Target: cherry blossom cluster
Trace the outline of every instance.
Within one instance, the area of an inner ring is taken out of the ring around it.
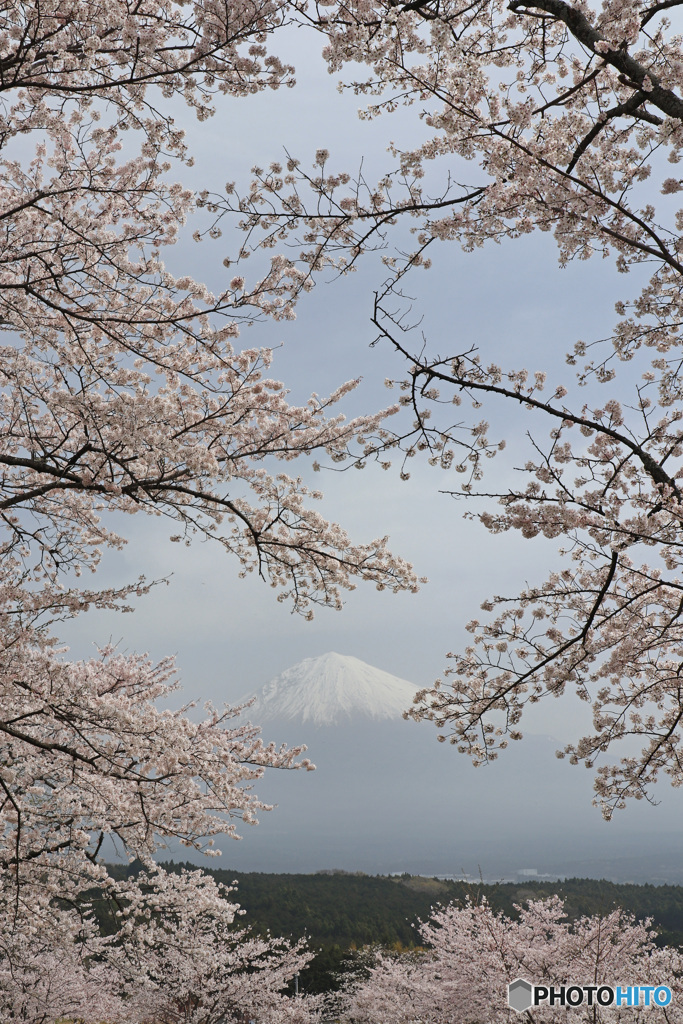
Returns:
[[[282,993],[289,982],[314,956],[305,950],[303,941],[293,944],[284,940],[259,937],[236,925],[235,916],[242,912],[230,899],[231,890],[216,883],[200,871],[169,874],[158,869],[141,882],[116,887],[115,895],[125,908],[120,912],[125,943],[107,947],[104,956],[113,974],[130,994],[125,1010],[131,1020],[160,1024],[240,1024],[248,1019],[276,1024],[317,1024],[321,1000],[316,997],[288,997]]]
[[[364,977],[347,986],[344,1002],[345,1018],[357,1024],[384,1024],[388,1019],[397,1024],[471,1024],[484,1020],[494,1022],[511,1020],[506,986],[520,977],[535,985],[614,985],[636,983],[671,986],[674,995],[667,1010],[588,1006],[571,1010],[572,1017],[589,1023],[639,1019],[645,1011],[668,1021],[680,1020],[681,1008],[675,1003],[680,991],[681,953],[671,948],[656,948],[648,922],[638,923],[618,910],[599,916],[570,921],[558,896],[520,906],[516,920],[494,912],[486,902],[434,908],[431,918],[419,927],[420,951],[396,954],[379,951]],[[557,1005],[532,1007],[522,1015],[532,1021],[566,1020],[567,1008]]]
[[[51,931],[36,931],[24,906],[2,914],[0,930],[0,1005],[4,1018],[37,1024],[73,1019],[90,1021],[106,1020],[108,1024],[245,1024],[249,1019],[277,1024],[317,1024],[320,1016],[319,997],[289,998],[283,989],[312,957],[302,944],[256,936],[236,924],[240,909],[231,899],[231,889],[221,886],[200,871],[169,873],[158,867],[118,884],[105,877],[89,902],[82,898],[77,912],[56,907],[56,900],[43,896],[43,909],[51,915]],[[112,923],[108,934],[102,934],[85,912],[95,909]]]

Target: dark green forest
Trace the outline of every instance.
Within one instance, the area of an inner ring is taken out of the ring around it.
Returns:
[[[250,925],[255,931],[294,938],[307,937],[310,947],[318,952],[315,960],[301,977],[301,986],[308,991],[326,991],[336,987],[337,974],[359,967],[359,950],[377,944],[400,950],[420,945],[415,923],[429,917],[432,905],[486,899],[495,910],[515,917],[515,905],[557,894],[564,900],[568,918],[605,913],[618,906],[639,920],[650,919],[658,933],[657,944],[683,946],[683,887],[670,885],[636,885],[589,879],[570,879],[560,882],[527,881],[523,883],[475,884],[409,875],[387,877],[337,871],[312,874],[279,874],[245,873],[224,869],[205,869],[219,882],[237,887],[235,899],[247,913],[239,921],[240,927]],[[136,865],[110,865],[110,874],[120,877],[137,870]],[[196,869],[196,865],[169,862],[164,865],[168,870]]]

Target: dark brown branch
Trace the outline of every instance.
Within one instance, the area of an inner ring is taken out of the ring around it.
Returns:
[[[665,1],[654,5],[646,11],[644,16],[641,21],[641,29],[658,13],[663,10],[669,9],[677,6],[681,6],[681,0],[663,0]]]
[[[546,12],[565,24],[574,37],[587,48],[621,73],[627,81],[646,93],[649,101],[669,116],[683,120],[683,101],[673,91],[662,86],[657,75],[634,59],[625,48],[613,49],[604,35],[595,28],[583,13],[563,0],[511,0],[507,8],[516,13],[527,13],[529,8],[535,8]],[[652,88],[643,87],[646,78],[650,83]],[[602,48],[604,43],[608,43],[608,48]]]

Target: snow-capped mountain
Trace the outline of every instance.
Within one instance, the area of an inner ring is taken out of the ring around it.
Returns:
[[[432,723],[402,720],[402,712],[411,706],[416,686],[351,656],[331,653],[297,663],[264,686],[244,716],[263,728],[264,741],[293,746],[304,744],[316,771],[268,771],[254,786],[263,803],[277,805],[271,813],[262,812],[258,829],[242,828],[244,843],[223,842],[225,864],[246,871],[310,871],[333,868],[374,872],[467,873],[500,878],[522,867],[569,874],[602,873],[611,878],[617,858],[638,856],[649,847],[648,828],[631,823],[647,821],[647,817],[630,818],[622,829],[603,822],[591,804],[591,777],[554,756],[560,742],[544,735],[527,735],[488,766],[475,768],[448,743],[439,743]]]
[[[368,664],[355,657],[331,652],[316,658],[307,658],[286,670],[258,691],[256,702],[249,710],[249,718],[258,723],[279,719],[316,725],[338,725],[344,722],[366,719],[376,720],[401,718],[403,712],[412,705],[417,688],[414,684]]]
[[[468,872],[476,876],[479,868],[492,875],[529,864],[551,866],[574,843],[575,855],[590,832],[592,819],[590,779],[586,773],[576,773],[553,755],[559,743],[545,736],[529,736],[487,767],[475,768],[450,745],[437,742],[437,730],[429,723],[403,720],[402,713],[411,706],[417,686],[351,656],[330,653],[295,664],[260,689],[245,715],[262,728],[265,741],[307,746],[306,754],[316,766],[315,772],[270,772],[254,786],[262,801],[278,806],[237,846],[225,851],[232,865],[242,870],[307,871],[336,867],[374,871]],[[566,834],[570,820],[573,840]]]

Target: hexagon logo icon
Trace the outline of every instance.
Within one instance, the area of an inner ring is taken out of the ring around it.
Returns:
[[[518,1013],[523,1012],[531,1007],[533,1002],[532,994],[533,990],[532,985],[524,979],[518,978],[508,985],[508,1003],[510,1007]]]

